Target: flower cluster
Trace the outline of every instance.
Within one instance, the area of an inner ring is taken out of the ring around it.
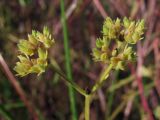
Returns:
[[[132,61],[136,58],[136,54],[133,49],[132,44],[136,44],[139,40],[143,39],[142,36],[144,33],[144,20],[136,21],[138,22],[130,20],[125,17],[122,22],[120,19],[112,20],[111,18],[107,17],[104,23],[102,34],[103,32],[103,37],[96,40],[96,48],[93,49],[93,56],[95,61],[100,61],[104,62],[108,64],[112,64],[113,68],[115,69],[119,69],[123,70],[125,66],[125,65],[128,61]]]
[[[44,72],[46,67],[47,67],[48,50],[54,42],[54,38],[53,40],[52,37],[47,27],[44,27],[43,29],[43,33],[41,33],[37,31],[33,30],[32,32],[33,33],[28,35],[28,40],[23,40],[25,39],[20,40],[18,44],[18,48],[20,52],[20,55],[17,57],[19,58],[19,62],[17,62],[15,67],[14,69],[17,73],[17,75],[22,76],[24,76],[31,73],[35,73],[39,75]]]

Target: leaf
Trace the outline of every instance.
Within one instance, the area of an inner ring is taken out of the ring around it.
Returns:
[[[107,54],[108,53],[102,53],[100,57],[101,62],[102,61],[106,61],[108,57]]]
[[[20,41],[18,45],[18,47],[20,52],[26,54],[24,55],[28,55],[32,56],[34,52],[34,47],[26,40],[20,40]]]
[[[0,116],[1,116],[6,120],[14,120],[11,114],[1,105],[0,106]]]
[[[46,60],[48,55],[48,54],[47,50],[39,47],[38,50],[38,55],[40,59],[42,59]]]
[[[30,60],[28,60],[30,59],[22,55],[19,55],[18,57],[21,63],[30,64],[31,64]]]
[[[99,37],[96,41],[96,46],[97,48],[101,48],[104,44],[104,43]]]
[[[14,66],[14,70],[18,73],[16,74],[20,76],[25,76],[25,75],[29,74],[29,69],[32,67],[29,65],[24,63],[18,62],[17,61],[15,68]]]
[[[50,35],[50,33],[48,27],[45,26],[43,29],[43,34],[47,37],[51,36]]]
[[[44,72],[45,72],[45,67],[42,65],[34,65],[34,67],[33,65],[29,71],[29,73],[37,73],[38,75],[38,76]]]
[[[128,18],[124,17],[123,22],[124,27],[127,28],[128,28],[130,24],[130,20]]]
[[[38,44],[38,42],[36,38],[32,35],[28,35],[28,39],[30,43],[31,43],[35,46],[39,45]]]
[[[93,55],[95,60],[99,60],[100,56],[101,56],[101,52],[96,48],[94,48],[93,51]]]

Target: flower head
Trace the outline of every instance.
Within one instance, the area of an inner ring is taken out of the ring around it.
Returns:
[[[54,42],[54,39],[52,39],[51,35],[47,27],[44,27],[43,29],[43,33],[41,33],[37,31],[33,30],[32,32],[33,33],[28,35],[28,39],[26,40],[23,39],[19,41],[18,46],[19,52],[20,50],[20,55],[18,56],[19,60],[14,68],[14,69],[17,73],[17,75],[22,76],[24,76],[31,73],[35,73],[39,75],[44,72],[46,67],[47,67],[48,61],[47,63],[48,54],[48,50]]]
[[[95,61],[99,61],[103,62],[107,64],[112,64],[114,69],[119,69],[123,70],[125,66],[125,65],[128,61],[132,61],[135,60],[136,56],[136,54],[133,49],[132,44],[136,44],[139,40],[143,39],[142,35],[144,34],[144,20],[134,21],[130,20],[125,17],[122,22],[120,19],[112,20],[111,18],[107,17],[104,23],[102,34],[103,32],[103,37],[96,40],[96,46],[93,50],[93,56]]]

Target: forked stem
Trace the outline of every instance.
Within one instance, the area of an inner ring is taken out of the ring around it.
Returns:
[[[54,69],[63,79],[68,85],[70,85],[82,95],[85,96],[85,109],[84,107],[85,120],[90,120],[90,105],[92,101],[92,97],[97,90],[101,87],[104,81],[108,78],[109,74],[113,67],[111,64],[104,70],[100,76],[99,80],[97,82],[93,87],[91,93],[89,93],[89,94],[74,82],[71,81],[67,79],[67,78],[61,70],[57,63],[53,60],[51,60],[52,65]]]

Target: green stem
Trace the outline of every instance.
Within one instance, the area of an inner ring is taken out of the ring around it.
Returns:
[[[65,84],[66,82],[68,86],[72,87],[78,92],[82,95],[85,96],[87,95],[86,91],[82,89],[79,85],[72,81],[67,78],[61,70],[56,68],[52,63],[52,59],[51,62],[52,66],[56,73],[58,73],[58,75],[60,75],[65,82]]]
[[[113,84],[109,87],[108,91],[110,92],[113,92],[118,89],[126,85],[127,84],[128,84],[133,81],[135,76],[134,75],[130,75],[129,77],[119,80],[120,81],[115,84]]]
[[[107,79],[111,70],[113,66],[110,64],[102,73],[100,76],[100,77],[96,84],[93,86],[91,94],[85,95],[85,120],[90,120],[90,105],[92,101],[92,99],[91,99],[93,94],[98,90],[96,89],[98,89],[102,86],[103,82]]]
[[[90,120],[90,105],[91,99],[91,95],[86,95],[85,98],[85,114],[84,112],[85,116],[85,120]]]
[[[92,89],[92,93],[95,93],[93,92],[97,91],[97,89],[99,89],[102,85],[104,81],[108,78],[110,72],[113,67],[111,63],[102,73],[100,76],[99,80],[97,82],[93,87]]]
[[[68,80],[73,81],[72,76],[71,67],[70,52],[69,46],[68,35],[67,27],[66,22],[66,17],[65,13],[64,0],[61,0],[61,17],[63,29],[64,42],[65,56],[66,68],[67,76]],[[75,98],[75,94],[74,90],[71,86],[67,87],[69,88],[69,92],[70,104],[72,115],[72,120],[77,120],[77,112]]]
[[[115,91],[114,91],[110,93],[108,97],[108,104],[107,115],[106,113],[105,118],[108,118],[108,115],[110,115],[111,110],[113,102]],[[117,70],[115,77],[114,81],[113,79],[111,85],[110,86],[114,85],[115,83],[118,79],[119,70],[118,72]]]

